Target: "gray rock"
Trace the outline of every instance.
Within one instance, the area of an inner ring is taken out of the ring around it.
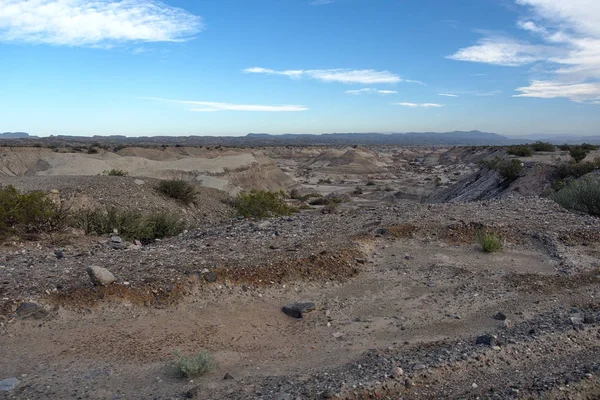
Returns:
[[[203,274],[203,277],[205,281],[209,283],[213,283],[217,281],[218,277],[217,273],[213,271],[211,272],[207,272]]]
[[[409,378],[407,378],[404,383],[406,388],[410,388],[414,386],[414,382]]]
[[[575,315],[570,318],[571,324],[574,326],[579,326],[584,324],[584,317],[580,315]]]
[[[15,389],[15,388],[20,382],[17,378],[13,377],[12,377],[0,381],[0,391],[11,391]]]
[[[226,380],[233,380],[234,378],[231,374],[227,373],[226,373],[223,379]]]
[[[31,302],[23,302],[17,307],[16,314],[20,317],[24,319],[30,318],[37,319],[41,319],[47,317],[48,313],[43,307],[38,304]]]
[[[123,243],[122,239],[121,238],[121,237],[115,235],[110,238],[110,239],[112,243]]]
[[[492,335],[488,334],[478,336],[476,340],[476,344],[483,344],[488,346],[492,346],[496,345],[497,341],[496,337]]]
[[[127,247],[125,243],[119,242],[112,242],[111,240],[110,245],[113,249],[120,250],[124,249]]]
[[[503,321],[507,319],[506,315],[504,313],[500,312],[499,312],[495,314],[493,318],[496,320]]]
[[[112,284],[117,280],[114,276],[110,271],[105,268],[97,266],[91,266],[87,268],[87,272],[93,284],[99,286],[106,286]]]
[[[298,318],[298,319],[302,318],[304,313],[309,312],[315,310],[316,306],[314,302],[298,302],[283,306],[282,311],[287,315],[294,318]]]
[[[596,323],[596,319],[595,315],[591,314],[586,314],[584,317],[583,323],[586,324],[592,324]]]

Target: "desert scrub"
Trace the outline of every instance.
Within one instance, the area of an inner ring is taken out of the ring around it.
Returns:
[[[137,239],[143,241],[149,241],[178,235],[186,229],[186,225],[177,214],[164,212],[147,213],[147,214],[135,211],[119,210],[115,207],[111,207],[106,210],[100,209],[95,209],[81,210],[73,214],[70,221],[71,226],[81,229],[87,234],[110,234],[115,230],[122,236],[127,239]]]
[[[509,161],[504,161],[499,163],[496,168],[501,176],[508,181],[511,182],[515,180],[520,177],[520,174],[523,168],[523,165],[521,161],[517,159],[513,159]]]
[[[569,151],[570,156],[571,156],[576,163],[578,163],[587,157],[587,156],[590,151],[588,148],[581,146],[572,146]]]
[[[118,169],[112,169],[110,170],[105,173],[109,176],[126,176],[129,174],[126,171]]]
[[[556,147],[552,144],[547,142],[538,141],[534,143],[530,145],[530,146],[533,151],[540,152],[554,152]]]
[[[291,215],[296,210],[288,205],[284,200],[285,195],[282,191],[278,192],[261,190],[254,190],[252,191],[239,193],[233,201],[233,204],[239,215],[246,217],[263,218],[273,216]]]
[[[517,156],[522,157],[527,157],[532,156],[533,152],[531,148],[527,146],[519,145],[508,146],[507,152],[508,154]]]
[[[190,378],[199,376],[213,369],[215,364],[214,359],[208,352],[201,352],[191,356],[184,355],[181,351],[177,350],[175,353],[175,359],[173,363],[173,366],[177,375],[182,378]]]
[[[157,190],[167,196],[173,198],[182,202],[186,204],[193,202],[195,194],[195,190],[194,186],[190,183],[186,181],[179,179],[172,179],[168,180],[164,180],[159,183],[157,187]]]
[[[591,178],[585,177],[578,180],[571,182],[559,191],[550,195],[549,198],[565,208],[575,211],[582,212],[596,216],[600,216],[600,182]]]
[[[22,193],[10,185],[5,187],[0,187],[0,236],[5,236],[9,234],[15,234],[19,235],[33,233],[53,232],[61,227],[59,225],[62,220],[61,211],[42,191],[35,191],[28,193]]]
[[[495,234],[483,231],[479,231],[476,235],[476,240],[481,246],[484,252],[489,253],[500,251],[503,247],[502,242],[502,238]]]

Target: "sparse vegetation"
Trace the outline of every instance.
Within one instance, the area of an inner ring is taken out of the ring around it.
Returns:
[[[75,227],[82,229],[86,234],[109,234],[116,230],[123,237],[127,239],[135,239],[143,241],[149,241],[177,235],[185,229],[186,225],[177,214],[162,212],[144,214],[139,212],[122,210],[112,207],[107,210],[99,209],[82,210],[74,213],[71,219],[70,224]]]
[[[285,194],[282,192],[277,192],[261,190],[254,190],[252,191],[239,193],[233,202],[234,207],[236,208],[239,214],[245,217],[263,218],[273,216],[291,215],[296,210],[288,205],[284,200]]]
[[[331,204],[333,204],[337,205],[342,203],[345,201],[343,197],[334,194],[330,194],[330,195],[323,197],[317,198],[309,202],[310,205],[322,205],[327,206]]]
[[[126,176],[129,174],[126,171],[118,169],[112,169],[110,170],[105,173],[109,176]]]
[[[24,234],[50,232],[58,229],[62,220],[62,211],[42,191],[35,191],[28,193],[22,193],[12,186],[0,187],[0,236],[5,236],[11,234],[23,235]]]
[[[157,190],[167,196],[173,198],[182,202],[188,204],[194,201],[195,194],[195,190],[194,186],[190,183],[181,179],[171,179],[169,180],[164,180],[159,183],[157,187]]]
[[[481,246],[483,251],[487,253],[497,252],[501,250],[503,246],[501,237],[493,233],[487,232],[481,229],[476,235],[476,240]]]
[[[366,186],[374,186],[377,184],[372,180],[370,180],[366,182]]]
[[[511,182],[519,178],[521,172],[523,168],[522,161],[517,159],[513,159],[509,161],[503,161],[497,164],[497,169],[499,173],[503,178],[509,182]]]
[[[175,360],[173,363],[177,376],[184,378],[191,378],[199,376],[213,369],[215,364],[214,358],[208,352],[201,352],[191,356],[187,356],[178,350],[175,354]]]
[[[533,152],[531,148],[527,146],[521,145],[514,145],[508,147],[507,152],[508,154],[520,157],[528,157],[532,156]]]
[[[569,151],[570,156],[571,156],[576,163],[578,163],[587,157],[587,156],[590,151],[582,146],[572,146]]]
[[[552,144],[547,142],[538,141],[534,143],[530,145],[530,146],[533,151],[540,152],[554,152],[556,147]]]
[[[586,213],[597,216],[600,216],[600,181],[585,177],[583,178],[569,183],[565,187],[549,196],[551,199],[565,208],[572,210]]]

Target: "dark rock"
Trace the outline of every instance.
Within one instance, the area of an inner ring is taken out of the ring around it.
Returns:
[[[528,333],[531,335],[533,335],[537,333],[535,328],[531,328]]]
[[[493,318],[496,320],[503,321],[507,319],[507,317],[504,313],[500,312],[499,312],[495,314]]]
[[[321,398],[324,399],[330,399],[334,398],[336,394],[331,390],[326,390],[326,391],[322,393]]]
[[[282,310],[285,314],[291,317],[299,319],[303,317],[303,313],[313,311],[316,307],[315,303],[311,302],[298,302],[296,303],[290,304],[283,307]]]
[[[20,317],[24,319],[30,318],[37,319],[41,319],[47,317],[48,313],[43,307],[35,303],[31,302],[23,302],[17,307],[16,314]]]
[[[409,378],[407,378],[404,383],[406,388],[410,388],[414,386],[414,382]]]
[[[356,258],[355,261],[360,264],[364,264],[366,261],[365,259],[361,258]]]
[[[234,378],[233,376],[228,373],[226,373],[223,379],[226,380],[233,380]]]
[[[485,334],[477,337],[476,342],[477,345],[481,344],[489,346],[493,346],[496,345],[497,341],[496,337],[492,335],[488,334]]]
[[[218,277],[217,273],[213,271],[205,273],[203,275],[204,280],[208,282],[209,283],[213,283],[217,281]]]
[[[198,398],[200,388],[201,387],[197,386],[193,388],[188,390],[185,394],[185,398],[188,399]]]
[[[56,249],[54,253],[57,259],[62,259],[64,256],[63,251],[60,249],[57,250]]]
[[[592,324],[596,323],[596,317],[592,314],[586,314],[584,317],[583,323],[586,324]]]

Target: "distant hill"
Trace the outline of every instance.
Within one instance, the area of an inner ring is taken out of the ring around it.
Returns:
[[[456,131],[442,133],[432,132],[384,133],[340,133],[316,135],[312,134],[292,134],[272,135],[261,133],[249,133],[246,138],[262,142],[270,142],[274,144],[284,143],[297,144],[354,144],[377,145],[502,145],[520,143],[526,143],[527,140],[506,137],[498,134],[478,131]]]
[[[582,136],[563,134],[547,135],[549,134],[531,134],[533,135],[515,136],[511,138],[518,139],[524,139],[532,141],[542,141],[549,142],[555,144],[578,144],[585,143],[596,144],[600,144],[600,135]]]
[[[0,133],[0,139],[23,139],[31,137],[28,133],[22,132],[3,132],[5,133]]]

